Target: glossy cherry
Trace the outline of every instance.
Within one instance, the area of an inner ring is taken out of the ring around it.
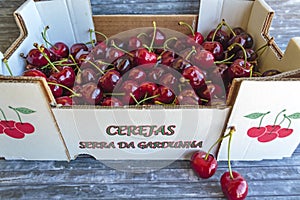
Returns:
[[[102,88],[103,90],[103,92],[110,93],[112,93],[114,89],[121,77],[121,74],[116,70],[113,69],[106,72],[106,73],[99,78],[98,83],[98,87]]]
[[[202,103],[201,99],[200,98],[195,92],[193,89],[186,89],[182,91],[181,91],[179,95],[177,96],[177,100],[179,105],[201,105]]]
[[[80,51],[88,51],[88,48],[86,44],[82,43],[76,43],[72,45],[69,49],[69,53],[75,58],[77,53]]]
[[[133,80],[137,82],[137,83],[141,83],[145,81],[146,81],[147,75],[145,71],[140,67],[136,67],[131,69],[130,70],[127,74],[128,74],[127,78],[129,79],[127,80]]]
[[[203,151],[198,151],[194,153],[193,154],[191,158],[191,167],[198,176],[205,179],[212,177],[215,173],[217,169],[218,163],[217,165],[217,161],[213,155],[209,154],[207,156],[207,153]]]
[[[56,42],[54,45],[49,48],[49,51],[55,55],[58,59],[67,58],[68,58],[69,54],[69,48],[65,43],[61,42]]]
[[[22,75],[23,76],[38,77],[40,77],[47,78],[45,74],[41,71],[37,69],[27,69],[29,70],[25,70]]]
[[[183,70],[182,74],[184,78],[188,80],[188,82],[191,86],[193,89],[197,90],[204,86],[205,84],[205,75],[202,70],[195,66],[191,66]]]
[[[101,106],[105,106],[118,107],[123,106],[123,103],[118,99],[114,97],[108,97],[104,98],[101,104]]]
[[[49,78],[52,79],[57,80],[58,83],[70,88],[72,88],[75,82],[76,75],[73,68],[69,66],[63,66],[60,71],[52,74]]]
[[[232,200],[242,200],[246,198],[248,193],[248,184],[244,177],[239,174],[238,172],[232,171],[232,176],[231,178],[230,172],[225,172],[221,177],[220,181],[222,190],[227,199]]]
[[[79,92],[80,92],[81,96],[81,100],[82,100],[84,104],[93,105],[99,105],[101,102],[103,98],[103,94],[102,89],[98,88],[96,83],[92,82],[90,82],[85,84],[84,84]]]
[[[30,64],[37,67],[41,67],[46,65],[48,64],[48,60],[44,57],[43,52],[50,60],[50,53],[46,48],[42,47],[43,53],[38,49],[36,48],[31,49],[27,55],[26,57],[26,61]]]
[[[72,106],[74,103],[73,99],[71,97],[67,96],[63,96],[59,97],[55,99],[57,104],[64,106]]]
[[[154,92],[154,96],[156,96],[153,100],[155,104],[171,104],[175,99],[175,95],[173,91],[169,88],[165,86],[162,85],[158,87]]]
[[[223,47],[221,43],[216,41],[204,41],[202,45],[204,49],[212,53],[214,58],[214,60],[222,60],[224,57],[224,51]]]

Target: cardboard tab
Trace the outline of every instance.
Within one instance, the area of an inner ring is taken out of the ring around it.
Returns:
[[[0,156],[8,160],[13,159],[36,160],[69,160],[69,154],[52,113],[49,104],[51,100],[45,92],[45,84],[42,79],[34,79],[30,78],[24,79],[0,77],[1,82],[0,87],[2,93],[0,103],[0,138]],[[27,87],[23,87],[25,83]]]
[[[297,147],[300,141],[300,108],[294,105],[298,105],[298,91],[300,84],[299,79],[267,80],[263,81],[247,79],[242,81],[228,122],[227,127],[235,126],[237,131],[233,135],[231,147],[231,160],[250,160],[273,159],[280,159],[284,157],[290,157]],[[227,160],[227,152],[228,138],[222,142],[218,156],[218,160]]]

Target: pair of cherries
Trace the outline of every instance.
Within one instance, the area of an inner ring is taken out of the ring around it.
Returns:
[[[229,133],[219,138],[211,147],[208,152],[200,151],[194,153],[191,158],[191,166],[195,173],[201,178],[206,179],[212,177],[215,173],[217,169],[218,165],[217,161],[213,155],[210,152],[214,146],[221,142],[224,138],[229,137],[228,150],[228,166],[229,170],[221,175],[220,182],[222,191],[227,198],[231,200],[242,200],[246,198],[248,193],[248,184],[244,177],[236,171],[232,171],[230,163],[230,148],[232,135],[235,131],[235,127],[230,127]]]

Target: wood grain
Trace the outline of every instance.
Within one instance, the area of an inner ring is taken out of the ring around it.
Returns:
[[[201,180],[195,176],[187,161],[176,161],[161,169],[152,171],[151,165],[155,166],[159,161],[137,161],[133,162],[113,161],[107,161],[105,164],[87,156],[82,156],[71,162],[39,161],[10,161],[0,160],[0,199],[130,199],[224,199],[219,183],[219,177],[227,168],[227,162],[220,162],[217,174],[209,180]],[[244,175],[249,184],[249,194],[247,199],[265,199],[284,200],[289,199],[293,200],[300,199],[300,145],[291,158],[285,158],[281,160],[270,160],[251,162],[233,162],[232,167]],[[91,0],[94,14],[197,14],[197,9],[200,1],[194,0],[179,0],[175,2],[171,0]],[[275,39],[280,47],[284,50],[290,38],[300,36],[300,2],[291,0],[284,1],[276,0],[265,0],[276,12],[271,29],[271,34]],[[19,33],[12,15],[13,11],[25,1],[23,0],[0,0],[0,50],[5,51],[12,42],[18,37]],[[123,171],[113,169],[122,167]]]

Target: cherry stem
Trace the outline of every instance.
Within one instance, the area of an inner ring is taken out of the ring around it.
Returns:
[[[90,38],[92,42],[92,34],[93,32],[100,35],[105,38],[106,45],[107,45],[108,39],[108,37],[104,34],[100,32],[90,29],[89,30],[90,34]]]
[[[214,64],[218,64],[225,63],[230,60],[236,55],[234,54],[229,57],[221,61],[215,61]]]
[[[56,47],[48,41],[46,37],[46,33],[49,28],[49,26],[47,26],[43,29],[45,30],[41,33],[42,37],[46,44],[46,47],[48,48],[47,44],[48,45],[49,45],[54,48],[57,49],[57,47]]]
[[[3,63],[4,63],[11,77],[12,75],[13,77],[13,74],[10,67],[8,63],[8,60],[7,59],[3,59]]]
[[[182,25],[183,25],[187,26],[190,30],[193,36],[195,36],[195,32],[191,25],[186,23],[187,22],[182,22],[182,21],[177,24]]]
[[[123,52],[124,53],[128,54],[129,56],[133,57],[135,56],[131,53],[125,50],[120,48],[115,44],[114,40],[112,40],[111,43],[112,46],[117,49]]]
[[[207,160],[210,154],[210,153],[214,146],[215,146],[221,142],[222,140],[230,135],[230,133],[227,134],[219,138],[209,149],[204,158],[204,160]]]
[[[219,23],[215,30],[213,35],[212,38],[212,43],[215,39],[215,37],[218,31],[222,28],[224,22],[224,18],[221,23]]]
[[[233,35],[234,36],[236,36],[235,32],[234,32],[230,26],[226,23],[224,19],[222,19],[223,24],[226,26]]]
[[[234,43],[228,47],[228,49],[229,51],[233,49],[235,46],[239,46],[242,50],[244,55],[244,66],[246,69],[247,57],[247,53],[244,47],[242,47],[244,46],[238,43]]]
[[[59,72],[59,71],[51,61],[48,56],[44,53],[44,47],[40,46],[39,47],[37,43],[35,43],[34,46],[40,51],[43,56],[54,70],[58,72]]]
[[[74,64],[75,64],[76,68],[80,73],[81,71],[81,70],[76,61],[72,55],[71,53],[69,56]]]
[[[177,40],[177,38],[176,37],[172,37],[168,39],[164,42],[163,47],[166,52],[167,48],[170,49],[167,44],[169,41],[173,40]]]
[[[191,56],[193,54],[197,52],[194,45],[193,47],[192,45],[192,49],[186,57],[185,60],[188,60]]]
[[[291,119],[287,116],[284,114],[284,118],[288,120],[289,121],[289,125],[288,125],[287,129],[290,127],[291,123]]]
[[[136,104],[139,105],[144,102],[146,101],[160,96],[159,94],[157,95],[156,95],[149,97],[146,98],[146,97]]]
[[[75,92],[69,88],[64,85],[58,83],[48,82],[46,82],[50,85],[52,85],[61,87],[71,92],[73,94],[70,96],[75,97],[73,96],[79,97],[82,95]]]
[[[22,119],[21,121],[21,117],[19,113],[16,108],[14,108],[10,106],[8,106],[9,108],[15,111],[21,124],[23,124]]]
[[[132,97],[136,104],[138,104],[139,103],[135,97],[131,92],[130,95]]]
[[[286,109],[285,109],[280,112],[278,114],[275,119],[273,126],[275,126],[278,119],[279,115],[286,111]]]
[[[137,36],[137,38],[140,38],[142,36],[146,36],[147,38],[147,34],[143,32],[141,34],[140,32]]]
[[[102,75],[106,74],[102,71],[104,70],[102,70],[94,63],[89,60],[83,59],[82,60],[86,62],[87,62],[97,69]]]
[[[1,111],[3,118],[6,120],[4,121],[8,121],[4,112],[0,107],[0,113]]]
[[[232,179],[234,179],[232,172],[231,164],[230,159],[230,153],[231,147],[232,135],[236,130],[234,126],[233,126],[231,127],[230,128],[229,135],[228,150],[228,156],[227,154],[228,158],[228,167],[231,180]]]
[[[265,113],[264,113],[260,120],[258,128],[260,128],[264,117],[271,112],[269,111]]]
[[[154,51],[153,50],[154,41],[156,36],[156,28],[157,30],[156,22],[155,21],[151,22],[153,23],[153,36],[150,44],[149,51],[150,52]]]
[[[126,94],[124,93],[105,93],[102,95],[107,96],[123,96]]]

